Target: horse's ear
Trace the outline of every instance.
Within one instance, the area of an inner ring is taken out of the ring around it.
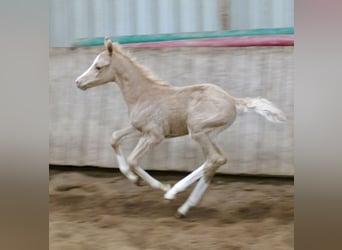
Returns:
[[[106,48],[110,55],[112,55],[113,50],[113,46],[112,42],[109,37],[106,36],[105,39],[104,44]]]

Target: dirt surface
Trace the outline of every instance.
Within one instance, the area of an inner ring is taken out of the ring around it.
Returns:
[[[216,176],[200,204],[190,210],[186,218],[178,219],[174,217],[177,208],[183,203],[193,187],[186,191],[177,195],[176,199],[168,204],[163,199],[162,191],[152,189],[146,185],[138,186],[132,184],[118,172],[70,171],[62,171],[50,170],[49,200],[50,216],[50,250],[136,250],[140,249],[159,250],[225,249],[238,250],[248,249],[255,250],[278,250],[293,249],[293,196],[294,192],[293,180],[262,178]],[[157,173],[151,173],[160,180],[173,184],[186,175],[177,173]]]

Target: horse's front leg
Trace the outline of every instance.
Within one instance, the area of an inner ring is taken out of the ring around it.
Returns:
[[[138,143],[134,149],[131,153],[128,158],[128,163],[129,167],[152,187],[154,188],[163,190],[164,192],[168,191],[171,187],[171,185],[169,184],[164,184],[160,182],[147,173],[147,172],[140,167],[138,165],[139,161],[144,154],[151,148],[151,146],[158,144],[162,141],[163,137],[154,135],[143,135],[145,136],[141,137]]]
[[[139,133],[134,127],[130,126],[113,132],[111,139],[111,144],[116,154],[117,159],[120,171],[124,175],[131,181],[134,183],[138,183],[139,181],[139,177],[131,171],[120,148],[119,145],[120,142],[123,137],[130,135],[132,136]]]

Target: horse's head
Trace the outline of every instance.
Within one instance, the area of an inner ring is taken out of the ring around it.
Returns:
[[[77,87],[83,90],[110,82],[115,81],[115,73],[110,66],[112,62],[113,49],[113,45],[111,40],[106,36],[104,43],[106,50],[100,53],[95,59],[89,68],[75,80]]]

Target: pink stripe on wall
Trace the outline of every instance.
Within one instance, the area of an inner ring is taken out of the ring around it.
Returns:
[[[294,46],[294,35],[268,35],[266,36],[249,36],[235,37],[213,38],[196,39],[188,40],[180,40],[157,42],[150,42],[140,43],[124,44],[123,46],[131,48],[150,48],[173,47],[237,47],[260,46]]]

